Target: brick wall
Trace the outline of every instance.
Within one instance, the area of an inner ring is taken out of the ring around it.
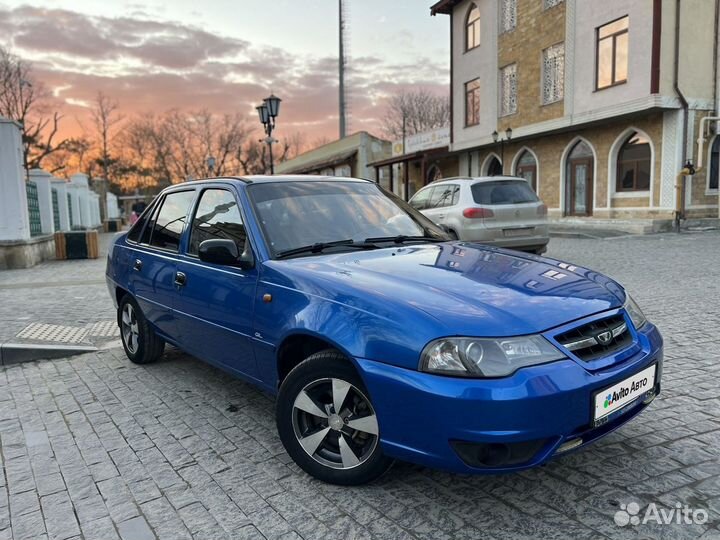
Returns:
[[[543,9],[543,0],[517,0],[517,24],[514,30],[498,35],[498,64],[500,68],[513,63],[517,63],[518,104],[517,113],[498,119],[498,131],[503,132],[509,126],[514,128],[560,117],[564,114],[564,101],[542,106],[542,50],[565,40],[565,1],[549,9]]]

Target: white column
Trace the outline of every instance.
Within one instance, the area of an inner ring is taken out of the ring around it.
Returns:
[[[100,197],[96,192],[91,192],[91,205],[92,227],[94,228],[99,227],[102,223],[100,209]]]
[[[81,208],[81,204],[80,195],[81,189],[78,185],[74,184],[68,184],[67,188],[71,196],[72,215],[72,219],[71,228],[82,228]]]
[[[0,117],[0,241],[28,240],[30,236],[29,215],[27,201],[27,194],[22,163],[22,155],[21,132],[20,127],[14,122]]]
[[[67,182],[63,179],[54,177],[51,181],[51,186],[57,191],[58,199],[58,206],[60,226],[62,231],[67,231],[71,230],[72,226],[70,222],[68,199],[68,195],[69,191]]]
[[[78,173],[71,176],[70,180],[77,190],[79,201],[78,221],[81,226],[85,228],[91,227],[90,210],[90,196],[88,178],[86,174]]]
[[[106,204],[107,210],[107,215],[108,219],[120,219],[120,210],[118,204],[118,200],[116,195],[110,192],[107,192]]]
[[[51,186],[52,175],[42,169],[32,169],[29,174],[30,181],[34,182],[37,188],[41,222],[41,229],[43,234],[54,234],[55,230],[54,223],[54,217]]]

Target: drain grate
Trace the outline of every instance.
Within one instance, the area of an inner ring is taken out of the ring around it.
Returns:
[[[106,337],[110,338],[114,337],[118,337],[120,334],[119,328],[116,321],[112,320],[107,321],[103,321],[97,322],[89,326],[89,335],[93,337]]]
[[[32,323],[17,334],[16,337],[21,339],[65,343],[80,343],[84,341],[88,333],[87,328],[70,326],[48,324],[42,323]]]

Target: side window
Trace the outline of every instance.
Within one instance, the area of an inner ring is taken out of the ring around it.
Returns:
[[[144,225],[148,220],[149,216],[154,212],[155,207],[153,205],[150,209],[145,212],[143,212],[135,223],[131,228],[127,236],[127,240],[131,242],[138,242]]]
[[[428,201],[433,190],[433,188],[428,188],[420,191],[410,200],[410,205],[417,210],[421,210],[427,207]]]
[[[180,238],[182,234],[189,208],[194,198],[195,191],[182,191],[167,194],[161,204],[160,208],[154,221],[152,232],[150,238],[150,245],[160,248],[177,251],[179,248]]]
[[[452,200],[452,194],[454,185],[440,185],[435,187],[432,195],[428,204],[428,208],[441,208],[447,206],[449,206]]]
[[[202,194],[191,227],[191,233],[188,253],[197,255],[201,241],[212,239],[229,239],[235,241],[240,252],[244,251],[246,232],[236,200],[232,193],[223,189],[207,189]]]
[[[460,192],[460,186],[455,184],[450,205],[453,206],[457,204],[458,204],[459,200]]]
[[[162,200],[159,200],[152,208],[150,212],[148,212],[147,217],[147,224],[145,228],[142,233],[140,240],[140,244],[149,244],[152,231],[156,221],[159,207],[162,205]]]

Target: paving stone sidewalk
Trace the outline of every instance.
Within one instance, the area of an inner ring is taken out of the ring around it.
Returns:
[[[173,351],[156,364],[140,367],[127,362],[119,348],[62,360],[32,362],[0,369],[0,539],[208,539],[343,539],[600,538],[720,538],[720,388],[716,375],[720,359],[717,333],[720,328],[720,233],[596,240],[552,239],[549,255],[601,270],[624,282],[666,337],[666,360],[662,394],[644,414],[595,445],[534,470],[504,476],[459,476],[400,463],[373,485],[347,489],[320,483],[301,473],[284,452],[274,429],[274,399],[186,355]],[[617,525],[613,519],[623,506],[635,502],[643,509],[652,502],[669,511],[678,504],[708,511],[708,523],[693,525]]]
[[[100,256],[96,259],[56,261],[48,261],[29,269],[5,270],[0,272],[0,343],[15,341],[15,336],[31,323],[42,323],[80,327],[91,325],[98,321],[113,320],[112,301],[107,293],[104,277],[107,247],[114,234],[101,234],[99,240]]]

